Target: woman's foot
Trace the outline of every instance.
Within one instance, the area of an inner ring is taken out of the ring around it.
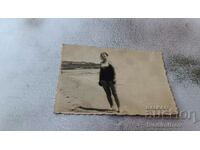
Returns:
[[[120,112],[120,108],[118,106],[117,112],[119,113]]]
[[[115,111],[114,107],[112,105],[111,107],[111,111]]]

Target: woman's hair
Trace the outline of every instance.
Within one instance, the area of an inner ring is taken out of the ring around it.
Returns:
[[[103,52],[99,55],[102,56],[105,54],[107,57],[108,55],[108,53],[107,52]]]

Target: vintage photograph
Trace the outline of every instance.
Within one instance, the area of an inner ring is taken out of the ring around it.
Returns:
[[[58,84],[55,107],[55,113],[74,114],[101,114],[124,115],[175,115],[178,113],[175,101],[167,79],[161,52],[157,51],[141,51],[126,49],[99,48],[90,46],[68,45],[63,45],[62,54],[62,59]]]

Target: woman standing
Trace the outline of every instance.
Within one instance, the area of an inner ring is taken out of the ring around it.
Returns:
[[[101,61],[102,59],[100,66],[99,81],[99,85],[102,86],[105,91],[108,101],[112,110],[115,110],[113,109],[113,105],[112,94],[117,105],[118,110],[117,110],[119,113],[120,109],[120,104],[117,94],[115,84],[116,84],[115,73],[114,67],[108,62],[108,53],[104,52],[103,51],[100,55]]]

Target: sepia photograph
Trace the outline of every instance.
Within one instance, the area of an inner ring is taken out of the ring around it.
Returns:
[[[55,113],[74,114],[99,114],[122,115],[177,115],[178,113],[175,101],[167,79],[161,52],[157,51],[140,51],[128,49],[99,48],[90,46],[68,45],[63,45],[61,68],[58,83],[55,107]]]

